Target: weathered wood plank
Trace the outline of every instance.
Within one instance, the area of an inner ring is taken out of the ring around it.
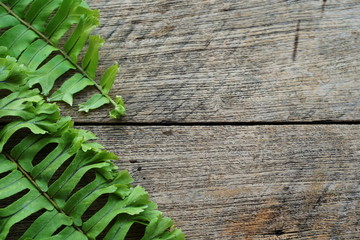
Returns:
[[[175,122],[222,121],[232,122],[265,121],[360,120],[360,84],[359,80],[360,64],[359,58],[360,46],[360,5],[358,0],[330,1],[267,1],[263,0],[241,1],[236,0],[224,1],[170,1],[157,0],[147,1],[89,0],[92,7],[100,9],[103,23],[98,31],[107,41],[102,50],[101,71],[115,61],[119,61],[122,71],[111,94],[124,96],[129,112],[124,122],[152,122],[171,121]],[[88,115],[75,113],[66,108],[65,114],[71,113],[78,122],[107,122],[107,109]]]
[[[360,160],[360,127],[356,125],[297,125],[297,126],[191,126],[184,127],[90,126],[85,128],[99,134],[99,139],[107,148],[122,156],[117,164],[121,168],[129,169],[137,183],[147,188],[161,209],[176,220],[177,225],[185,231],[189,240],[212,239],[216,240],[239,239],[360,239],[360,233]]]

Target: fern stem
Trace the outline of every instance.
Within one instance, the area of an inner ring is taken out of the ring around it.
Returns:
[[[55,201],[51,199],[51,198],[46,192],[42,191],[31,176],[19,165],[17,161],[12,158],[8,153],[4,152],[2,152],[7,158],[8,159],[16,164],[18,169],[22,172],[22,173],[37,189],[54,207],[57,211],[67,216],[68,216],[56,203]],[[87,236],[87,234],[79,227],[74,224],[71,225],[78,231]]]
[[[59,48],[52,43],[49,38],[42,33],[36,29],[30,24],[25,21],[21,18],[15,13],[5,4],[1,2],[0,1],[0,6],[2,6],[7,12],[13,16],[29,29],[30,29],[43,39],[50,45],[57,49],[65,59],[75,66],[76,69],[83,75],[87,78],[94,82],[94,85],[102,95],[106,97],[115,107],[117,106],[116,102],[107,94],[104,93],[101,87],[95,80],[96,79],[91,78],[86,72],[78,63],[73,61],[67,53],[63,50]]]

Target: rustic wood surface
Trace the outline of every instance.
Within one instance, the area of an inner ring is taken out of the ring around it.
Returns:
[[[262,0],[240,1],[177,1],[138,1],[92,0],[90,5],[101,10],[102,24],[98,31],[107,41],[102,50],[101,71],[116,60],[123,67],[111,94],[123,96],[129,111],[121,121],[108,120],[106,108],[86,116],[65,108],[65,112],[71,114],[79,125],[86,123],[84,127],[97,133],[100,141],[109,149],[121,156],[118,167],[129,169],[137,183],[146,187],[165,214],[175,219],[177,226],[183,229],[189,240],[268,239],[360,239],[359,125],[325,125],[326,121],[353,122],[360,120],[360,81],[360,4],[359,0],[337,1],[266,1]],[[160,126],[164,123],[176,123],[176,126]],[[313,121],[318,124],[293,125]],[[266,125],[280,122],[285,125]],[[242,126],[248,123],[255,126]]]
[[[360,239],[360,160],[360,127],[353,125],[301,125],[293,126],[152,126],[89,126],[85,128],[98,134],[100,142],[122,158],[116,164],[121,168],[129,169],[137,183],[145,187],[165,214],[175,219],[176,225],[184,230],[189,240],[272,239]]]
[[[105,147],[122,157],[116,164],[121,168],[129,169],[137,183],[146,188],[166,216],[172,217],[190,240],[318,239],[325,240],[360,239],[360,99],[360,0],[201,0],[189,1],[171,0],[88,0],[91,6],[100,10],[102,23],[98,31],[107,41],[101,51],[100,74],[116,60],[121,64],[121,70],[111,94],[123,96],[128,110],[127,116],[120,120],[110,120],[107,115],[109,108],[105,107],[90,114],[79,113],[62,104],[63,115],[72,115],[78,126],[95,132]],[[88,98],[90,91],[78,95],[77,104]]]
[[[137,0],[89,0],[90,5],[100,10],[102,23],[98,31],[107,41],[102,50],[101,72],[115,61],[121,64],[121,72],[112,91],[113,96],[122,94],[128,108],[128,115],[121,121],[126,122],[247,122],[344,120],[349,121],[360,119],[360,84],[359,80],[360,64],[360,0],[301,0],[277,1],[253,0],[247,1],[231,0],[225,1],[217,0],[175,1],[153,0],[149,1]],[[107,108],[89,115],[70,112],[78,122],[108,122]],[[84,100],[86,95],[78,98]]]

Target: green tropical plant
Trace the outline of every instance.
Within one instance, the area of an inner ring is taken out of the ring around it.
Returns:
[[[26,189],[27,193],[8,205],[0,208],[0,239],[5,239],[12,227],[29,216],[40,211],[45,210],[31,225],[20,239],[94,239],[102,233],[105,228],[109,227],[104,239],[124,239],[133,224],[138,223],[145,225],[146,229],[142,240],[154,239],[163,240],[179,240],[185,238],[180,230],[172,228],[173,222],[169,218],[164,218],[157,208],[156,204],[150,201],[147,192],[140,186],[134,187],[130,186],[133,180],[127,171],[118,171],[116,166],[110,161],[118,158],[113,154],[108,152],[99,144],[93,141],[97,136],[87,131],[73,128],[73,123],[69,117],[61,118],[59,110],[56,104],[46,102],[37,89],[30,89],[27,83],[29,79],[26,67],[18,64],[13,57],[0,58],[0,90],[8,90],[10,94],[0,99],[0,117],[14,117],[18,119],[6,125],[0,130],[0,175],[0,200],[13,196]],[[86,221],[82,220],[83,215],[93,202],[103,195],[108,195],[107,202],[100,210],[96,212]],[[11,148],[9,153],[4,152],[4,147],[12,136],[17,134],[21,129],[28,129],[32,132]],[[34,164],[35,156],[50,144],[56,144],[56,147],[36,164]],[[80,189],[76,189],[83,176],[90,172],[95,179]],[[56,180],[50,183],[56,172],[58,175]],[[59,173],[60,166],[65,166],[63,170]],[[53,234],[62,227],[59,233]]]
[[[48,101],[64,101],[72,105],[73,95],[91,84],[101,91],[81,106],[81,110],[86,111],[97,108],[107,103],[113,103],[116,108],[109,113],[114,119],[126,113],[120,97],[113,101],[108,95],[118,69],[117,64],[106,70],[98,85],[95,81],[95,74],[98,63],[98,50],[104,41],[98,36],[88,36],[98,22],[98,13],[90,9],[84,1],[78,0],[0,0],[0,28],[3,32],[0,37],[0,91],[6,94],[0,95],[0,118],[3,122],[11,118],[11,122],[2,127],[0,131],[0,200],[5,205],[0,205],[0,239],[6,239],[10,231],[30,216],[36,217],[20,238],[29,240],[92,239],[98,238],[119,240],[125,239],[133,224],[142,224],[145,228],[142,240],[181,240],[185,238],[181,230],[174,228],[172,220],[162,216],[155,203],[149,200],[148,193],[140,186],[132,187],[133,180],[127,170],[119,171],[112,161],[118,158],[104,149],[101,145],[95,142],[96,136],[90,132],[74,128],[70,117],[60,117],[59,106]],[[106,203],[87,218],[86,213],[101,198],[107,198]],[[54,82],[74,71],[76,72],[64,82],[59,89],[53,90]],[[14,140],[25,128],[30,133],[14,144]],[[87,49],[80,64],[78,56],[88,41]],[[72,27],[75,28],[68,37],[63,37]],[[59,42],[63,38],[64,43],[61,48]],[[41,153],[45,149],[49,149],[48,154]],[[38,84],[42,89],[33,88]],[[52,91],[51,97],[45,98]]]
[[[26,65],[31,72],[28,83],[30,87],[39,84],[43,95],[48,96],[54,86],[55,81],[63,76],[67,77],[62,86],[48,97],[48,101],[63,101],[71,105],[73,104],[73,95],[81,91],[88,86],[93,86],[100,92],[91,97],[88,101],[80,105],[80,111],[87,112],[109,103],[114,104],[114,109],[110,113],[111,118],[118,118],[125,114],[124,104],[120,96],[114,100],[108,95],[118,70],[118,65],[116,64],[107,69],[98,83],[95,79],[98,65],[99,49],[105,41],[98,35],[90,36],[91,32],[99,25],[99,14],[97,10],[91,10],[83,0],[0,0],[0,30],[4,31],[0,37],[0,46],[6,47],[8,55],[18,59],[19,63]],[[80,60],[80,54],[87,45],[87,51]]]

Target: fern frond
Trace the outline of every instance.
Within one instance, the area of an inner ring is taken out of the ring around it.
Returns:
[[[95,80],[100,48],[105,41],[99,36],[90,36],[91,32],[99,25],[99,11],[89,9],[84,1],[80,0],[0,0],[0,28],[5,30],[0,37],[0,46],[6,47],[8,55],[16,58],[32,72],[29,76],[28,84],[31,87],[38,83],[41,87],[42,94],[48,97],[48,101],[63,101],[71,105],[73,104],[73,96],[88,86],[93,86],[100,92],[81,105],[80,111],[88,111],[110,103],[115,105],[109,116],[117,118],[125,114],[124,102],[114,100],[108,95],[118,70],[117,64],[106,70],[99,83]],[[71,70],[76,71],[52,95],[48,96],[52,92],[55,82]],[[79,56],[84,49],[87,42],[88,46],[84,56],[81,60]],[[68,37],[64,37],[74,25],[74,30]],[[63,46],[59,46],[60,39],[65,42]],[[52,56],[50,60],[47,59]]]
[[[29,216],[43,209],[48,210],[35,221],[29,229],[20,239],[26,239],[34,237],[37,239],[43,239],[52,235],[57,229],[63,225],[68,226],[72,226],[72,221],[70,217],[56,210],[52,203],[36,188],[29,179],[25,178],[23,173],[18,168],[17,164],[7,158],[2,154],[0,154],[0,173],[10,172],[7,176],[0,179],[0,186],[6,186],[1,188],[0,195],[0,199],[6,198],[27,189],[28,193],[13,203],[6,207],[0,209],[0,239],[5,239],[13,225],[19,222]],[[73,239],[88,239],[86,236],[72,227],[68,227],[68,231],[70,230],[73,235]],[[50,227],[43,228],[44,223],[53,222],[51,221],[56,220],[56,224],[52,223]],[[64,237],[63,233],[59,233],[59,235]]]
[[[181,240],[185,237],[180,230],[172,228],[172,220],[163,217],[161,212],[157,210],[156,204],[149,200],[149,194],[140,186],[134,187],[130,184],[134,181],[127,171],[118,171],[116,166],[110,161],[117,159],[115,155],[104,150],[101,145],[93,142],[96,136],[88,131],[73,128],[73,123],[70,118],[60,118],[58,107],[54,104],[46,103],[36,89],[30,90],[26,84],[27,72],[25,67],[16,63],[13,58],[0,59],[0,89],[8,89],[13,94],[24,93],[11,101],[7,101],[7,97],[0,99],[2,116],[16,116],[19,120],[9,123],[0,130],[0,175],[0,200],[10,197],[24,190],[29,191],[16,201],[0,209],[0,239],[5,239],[11,229],[19,222],[31,215],[40,211],[44,211],[19,239],[96,239],[107,228],[104,239],[124,240],[134,222],[146,226],[142,240]],[[4,146],[14,134],[25,127],[32,132],[15,145],[9,153],[4,152]],[[92,204],[103,196],[107,196],[107,203],[87,220],[83,221],[84,214]],[[35,158],[42,149],[46,148],[50,144],[56,144],[55,148],[35,164]],[[86,173],[94,175],[94,180],[79,188],[81,180]],[[20,111],[5,111],[5,109],[15,102]],[[57,178],[50,183],[57,173]],[[59,173],[58,169],[66,169]],[[16,90],[15,84],[19,84]],[[16,102],[21,99],[20,103]]]

